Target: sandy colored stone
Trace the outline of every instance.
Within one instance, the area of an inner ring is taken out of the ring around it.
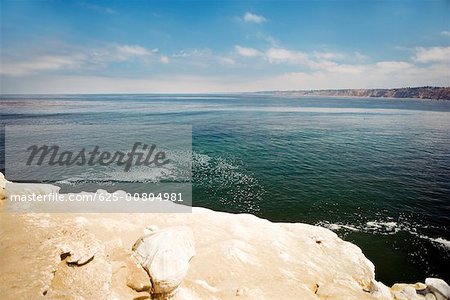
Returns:
[[[409,284],[405,284],[399,283],[398,284],[394,284],[391,288],[392,293],[394,297],[394,299],[399,300],[409,300],[418,299],[417,295],[416,290],[413,285]]]
[[[127,282],[127,286],[134,290],[138,292],[146,291],[150,291],[152,287],[149,276],[145,270],[139,265],[135,263],[130,259],[127,264],[128,269]]]
[[[84,235],[83,239],[73,240],[67,240],[63,241],[58,245],[61,253],[59,257],[66,257],[65,260],[67,264],[81,266],[85,264],[94,259],[95,255],[100,251],[101,245],[94,239]]]
[[[375,297],[380,300],[389,300],[393,299],[393,297],[390,288],[384,285],[383,283],[374,281],[371,284],[369,292],[371,292],[371,295]]]
[[[143,293],[145,292],[141,293],[133,298],[133,300],[143,300],[150,299],[150,294],[148,293]]]
[[[129,299],[146,296],[127,286],[128,276],[126,254],[147,226],[149,218],[160,228],[175,226],[187,226],[192,229],[196,242],[196,255],[190,262],[189,271],[172,299],[234,299],[238,290],[239,299],[317,299],[329,297],[333,299],[377,299],[364,290],[374,278],[373,266],[356,246],[341,240],[332,232],[323,228],[302,224],[277,224],[249,215],[239,215],[215,212],[195,207],[192,214],[34,214],[9,215],[1,220],[0,251],[5,254],[0,259],[3,263],[1,289],[9,291],[5,299],[34,299],[46,290],[53,295],[75,296],[83,288],[85,294],[96,295],[98,290],[105,292],[110,281],[109,292],[112,299]],[[93,260],[82,266],[70,266],[60,259],[61,250],[59,246],[63,242],[85,237],[90,239],[89,235],[93,236],[99,244],[107,245],[111,240],[120,239],[120,243],[105,247],[95,254]],[[58,270],[60,264],[65,265],[58,277],[63,274],[72,278],[89,278],[99,273],[90,266],[105,262],[110,265],[111,273],[105,265],[100,265],[105,281],[70,281],[72,286],[66,290],[69,281],[58,282],[52,280],[54,270]],[[74,270],[86,270],[89,274],[68,273]],[[123,252],[118,256],[109,247]],[[31,282],[27,287],[16,282]],[[323,241],[319,246],[316,242],[317,238]],[[90,234],[80,235],[76,232],[86,232]],[[97,261],[99,257],[104,257],[104,261]],[[35,244],[31,249],[25,246]],[[319,285],[316,295],[314,288]],[[41,251],[36,253],[41,244]],[[9,249],[4,249],[7,244]]]
[[[435,294],[429,293],[425,295],[425,299],[428,300],[436,300],[436,297],[433,295]]]
[[[426,278],[425,283],[436,298],[438,300],[446,300],[450,299],[450,287],[444,280],[436,278]]]
[[[6,199],[6,195],[5,190],[3,187],[0,187],[0,200],[4,200]]]
[[[6,199],[6,195],[5,186],[6,181],[3,174],[1,172],[0,175],[0,200],[4,200]]]
[[[432,293],[428,293],[423,295],[421,294],[417,295],[417,299],[424,300],[436,300],[436,298]]]
[[[159,294],[170,294],[178,287],[188,272],[189,266],[189,262],[195,254],[194,241],[192,230],[185,226],[174,226],[151,232],[139,238],[137,242],[132,246],[133,254],[149,275],[152,283],[152,293]]]
[[[145,299],[145,297],[149,298],[150,296],[149,290],[151,286],[150,284],[150,280],[147,273],[136,263],[132,257],[131,251],[124,249],[120,240],[113,240],[106,243],[106,247],[105,247],[108,259],[112,267],[111,291],[112,289],[111,299],[129,299],[140,298]]]
[[[82,267],[76,266],[69,266],[63,262],[58,266],[54,273],[54,276],[47,291],[45,292],[45,296],[51,299],[76,299],[107,299],[111,292],[110,279],[111,281],[112,270],[110,264],[103,259],[96,258]]]
[[[195,255],[189,263],[189,269],[172,298],[174,300],[199,299],[355,299],[390,299],[385,286],[375,281],[375,268],[356,245],[344,241],[328,229],[300,223],[273,223],[248,214],[234,214],[217,212],[202,208],[193,208],[193,213],[153,214],[98,214],[94,213],[36,214],[20,214],[2,213],[0,220],[0,289],[3,299],[78,299],[82,296],[86,299],[136,299],[149,297],[149,293],[141,290],[146,288],[145,274],[133,267],[131,248],[150,224],[161,230],[174,226],[183,226],[191,229],[195,240]],[[408,288],[396,287],[399,296],[416,294],[416,290],[411,284]],[[67,257],[61,260],[61,251],[68,251],[74,261],[68,264]],[[431,294],[417,295],[417,299],[432,299]]]
[[[410,285],[415,288],[415,290],[419,292],[422,291],[426,290],[427,289],[427,285],[423,283],[420,282],[416,282],[418,283],[412,284]]]

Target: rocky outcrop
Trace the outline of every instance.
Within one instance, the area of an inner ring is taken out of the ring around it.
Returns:
[[[428,288],[433,294],[436,298],[438,300],[443,300],[450,299],[450,287],[446,282],[441,279],[435,278],[426,278],[425,283]]]
[[[147,299],[167,296],[174,300],[199,299],[302,299],[431,299],[448,299],[448,285],[443,281],[428,278],[425,283],[395,285],[390,288],[375,280],[375,268],[358,247],[341,239],[333,232],[325,228],[298,223],[273,223],[248,214],[234,214],[217,212],[202,208],[193,208],[193,213],[129,214],[85,214],[81,213],[27,214],[2,213],[0,220],[0,268],[2,299]]]
[[[426,285],[422,283],[418,283],[414,284],[394,284],[391,288],[391,293],[394,299],[398,300],[421,299],[427,294],[430,294],[426,289]],[[427,298],[434,297],[432,294]]]
[[[450,87],[431,87],[426,87],[401,88],[389,89],[350,89],[328,90],[309,90],[287,91],[282,91],[268,92],[270,93],[274,93],[278,95],[297,96],[326,96],[349,97],[372,97],[395,98],[416,98],[427,99],[446,100],[450,100]]]
[[[157,298],[165,298],[170,296],[175,289],[179,286],[186,275],[189,268],[189,261],[195,255],[194,240],[192,230],[187,227],[179,226],[177,227],[169,227],[164,229],[151,232],[138,239],[132,248],[133,254],[148,273],[152,284],[152,293],[161,295]]]
[[[401,283],[394,284],[390,289],[391,296],[392,297],[388,299],[401,300],[448,300],[450,297],[450,288],[448,284],[444,281],[440,279],[434,278],[427,278],[424,283],[407,284]]]

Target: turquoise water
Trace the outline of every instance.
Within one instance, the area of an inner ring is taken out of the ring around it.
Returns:
[[[0,103],[1,124],[188,124],[193,126],[193,202],[195,206],[203,206],[222,211],[251,213],[274,221],[311,223],[328,227],[345,239],[356,243],[375,264],[378,278],[386,283],[423,281],[425,277],[437,276],[450,282],[450,102],[426,100],[398,99],[316,98],[294,98],[257,94],[237,95],[98,95],[54,96],[2,96]]]

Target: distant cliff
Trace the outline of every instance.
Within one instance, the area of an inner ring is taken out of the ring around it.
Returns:
[[[270,93],[285,95],[302,96],[332,96],[355,97],[375,97],[398,98],[416,98],[427,99],[446,100],[450,100],[450,87],[434,87],[426,86],[422,87],[385,89],[350,89],[328,90],[310,90],[274,91]]]

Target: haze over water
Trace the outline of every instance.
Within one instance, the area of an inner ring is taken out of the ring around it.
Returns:
[[[386,283],[423,281],[424,277],[438,277],[450,281],[450,102],[428,100],[394,99],[324,98],[293,98],[259,94],[231,94],[227,95],[87,95],[61,96],[0,96],[0,124],[97,124],[126,125],[185,124],[193,126],[193,204],[223,211],[251,213],[273,221],[302,222],[328,227],[345,239],[356,243],[375,265],[378,279]]]

